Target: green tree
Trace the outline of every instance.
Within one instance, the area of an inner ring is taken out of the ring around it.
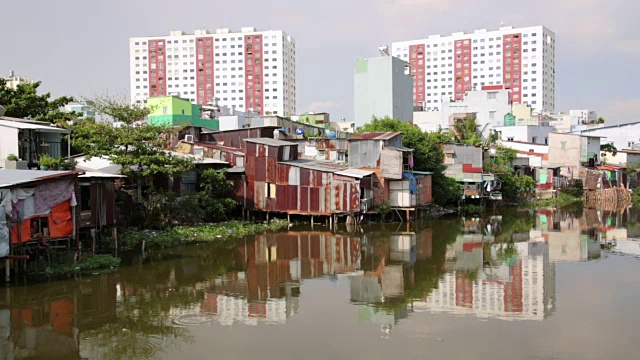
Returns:
[[[597,123],[602,124],[606,123],[605,122],[605,118],[601,117],[600,116],[597,120]]]
[[[516,176],[514,173],[513,164],[517,157],[517,151],[509,148],[498,146],[495,153],[492,157],[488,171],[495,174],[502,183],[501,189],[503,196],[507,201],[516,202],[524,198],[531,196],[535,188],[535,182],[532,177],[525,175]]]
[[[103,115],[109,116],[118,122],[122,122],[129,125],[133,124],[136,121],[142,120],[153,110],[152,108],[140,106],[136,104],[131,104],[125,96],[112,96],[108,94],[94,97],[95,98],[86,99],[87,105],[97,113]]]
[[[69,127],[72,132],[72,144],[75,150],[84,154],[89,158],[94,157],[107,157],[112,163],[122,166],[122,174],[134,178],[138,178],[161,174],[174,175],[189,170],[193,167],[193,160],[187,157],[174,155],[163,149],[174,130],[170,128],[157,126],[135,126],[127,124],[117,127],[104,123],[99,123],[94,120],[89,119],[78,121]]]
[[[205,210],[207,218],[212,221],[216,221],[227,220],[229,213],[238,205],[235,201],[229,198],[233,190],[233,185],[226,180],[225,174],[212,169],[207,169],[200,176],[200,185],[201,189],[196,196],[202,209]]]
[[[469,145],[478,146],[483,145],[483,135],[484,128],[480,130],[480,127],[476,120],[472,118],[468,118],[463,120],[457,120],[453,125],[450,130],[451,136],[455,142]]]
[[[5,116],[19,118],[30,118],[36,120],[52,122],[63,120],[68,120],[77,118],[78,114],[73,113],[69,114],[59,110],[74,99],[68,96],[64,96],[51,100],[51,93],[38,94],[38,90],[42,82],[37,82],[18,85],[15,89],[9,88],[5,79],[0,78],[0,103],[5,109]]]
[[[388,117],[380,118],[373,117],[371,122],[358,128],[358,132],[384,132],[391,131],[403,133],[403,145],[414,149],[414,158],[415,170],[420,171],[428,171],[433,172],[432,185],[434,200],[437,204],[444,205],[455,201],[459,196],[459,187],[455,180],[449,178],[444,175],[445,166],[443,165],[444,155],[441,144],[443,142],[450,141],[451,137],[448,133],[440,131],[436,132],[423,132],[416,126],[410,123],[397,120]]]

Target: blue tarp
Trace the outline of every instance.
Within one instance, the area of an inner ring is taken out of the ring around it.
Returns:
[[[411,173],[407,172],[403,172],[403,180],[410,180],[410,193],[412,194],[416,194],[417,192],[417,181],[415,177]]]

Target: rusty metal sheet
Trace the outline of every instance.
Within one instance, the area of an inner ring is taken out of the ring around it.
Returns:
[[[360,207],[360,191],[358,185],[354,183],[349,184],[345,184],[349,186],[350,186],[351,191],[350,192],[350,201],[349,206],[351,211],[359,211]]]
[[[266,156],[276,159],[280,158],[279,155],[279,147],[271,146],[269,146],[267,150],[266,148]]]
[[[254,205],[255,209],[262,210],[266,209],[265,208],[265,182],[259,181],[255,181],[254,184],[253,189],[254,195],[253,200],[254,198]]]
[[[254,176],[256,181],[266,181],[267,179],[267,158],[257,158],[253,161],[255,161],[255,168],[252,170],[256,171]]]
[[[330,185],[322,187],[322,193],[324,198],[322,212],[327,213],[332,213],[333,211],[332,196],[332,189]]]
[[[288,184],[290,168],[290,166],[283,164],[279,163],[278,165],[277,176],[277,183],[280,184]]]
[[[309,169],[301,168],[300,171],[300,185],[305,186],[309,186],[311,183],[311,170]]]
[[[287,185],[276,185],[276,191],[275,206],[274,210],[279,211],[286,212],[289,208],[289,194]]]
[[[266,180],[273,183],[277,182],[277,175],[278,163],[276,158],[268,157],[267,158],[267,167]]]
[[[245,173],[249,181],[253,181],[255,180],[256,172],[256,164],[257,158],[253,156],[251,156],[246,159]]]
[[[257,151],[257,144],[253,143],[246,143],[246,151],[247,157],[256,157]]]
[[[268,147],[265,145],[260,144],[256,144],[257,148],[257,156],[260,157],[264,157],[268,156]]]
[[[302,212],[308,212],[309,210],[309,187],[307,186],[300,186],[299,193],[299,202],[300,206],[299,206],[298,210]]]
[[[287,210],[293,211],[298,210],[298,186],[294,185],[288,185],[286,186],[287,198]]]
[[[310,187],[309,190],[309,196],[310,212],[314,212],[316,213],[320,211],[320,189],[316,187]]]
[[[342,211],[343,208],[342,203],[342,199],[341,195],[343,186],[341,182],[337,182],[332,185],[333,193],[333,207],[335,211]]]

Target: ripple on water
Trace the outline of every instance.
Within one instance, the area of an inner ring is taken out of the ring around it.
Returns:
[[[215,316],[211,315],[203,314],[186,314],[178,317],[173,320],[173,324],[181,326],[193,326],[213,323],[215,320]]]
[[[128,336],[124,336],[112,337],[112,341],[108,346],[104,346],[103,339],[97,338],[93,338],[83,339],[84,347],[87,347],[91,358],[120,359],[128,358],[129,359],[150,359],[155,357],[157,353],[161,352],[163,347],[163,341],[161,337],[153,335],[147,335],[134,333],[125,329],[123,332],[128,332]]]

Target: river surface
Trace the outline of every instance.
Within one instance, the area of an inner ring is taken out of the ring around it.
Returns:
[[[576,215],[553,211],[519,212],[514,210],[504,214],[356,228],[343,227],[332,233],[324,227],[293,227],[287,232],[257,236],[222,245],[196,245],[165,251],[148,251],[125,260],[126,266],[108,274],[0,288],[0,359],[396,359],[400,358],[469,359],[640,359],[640,241],[627,239],[640,238],[639,213],[628,211],[621,213],[586,210]]]

